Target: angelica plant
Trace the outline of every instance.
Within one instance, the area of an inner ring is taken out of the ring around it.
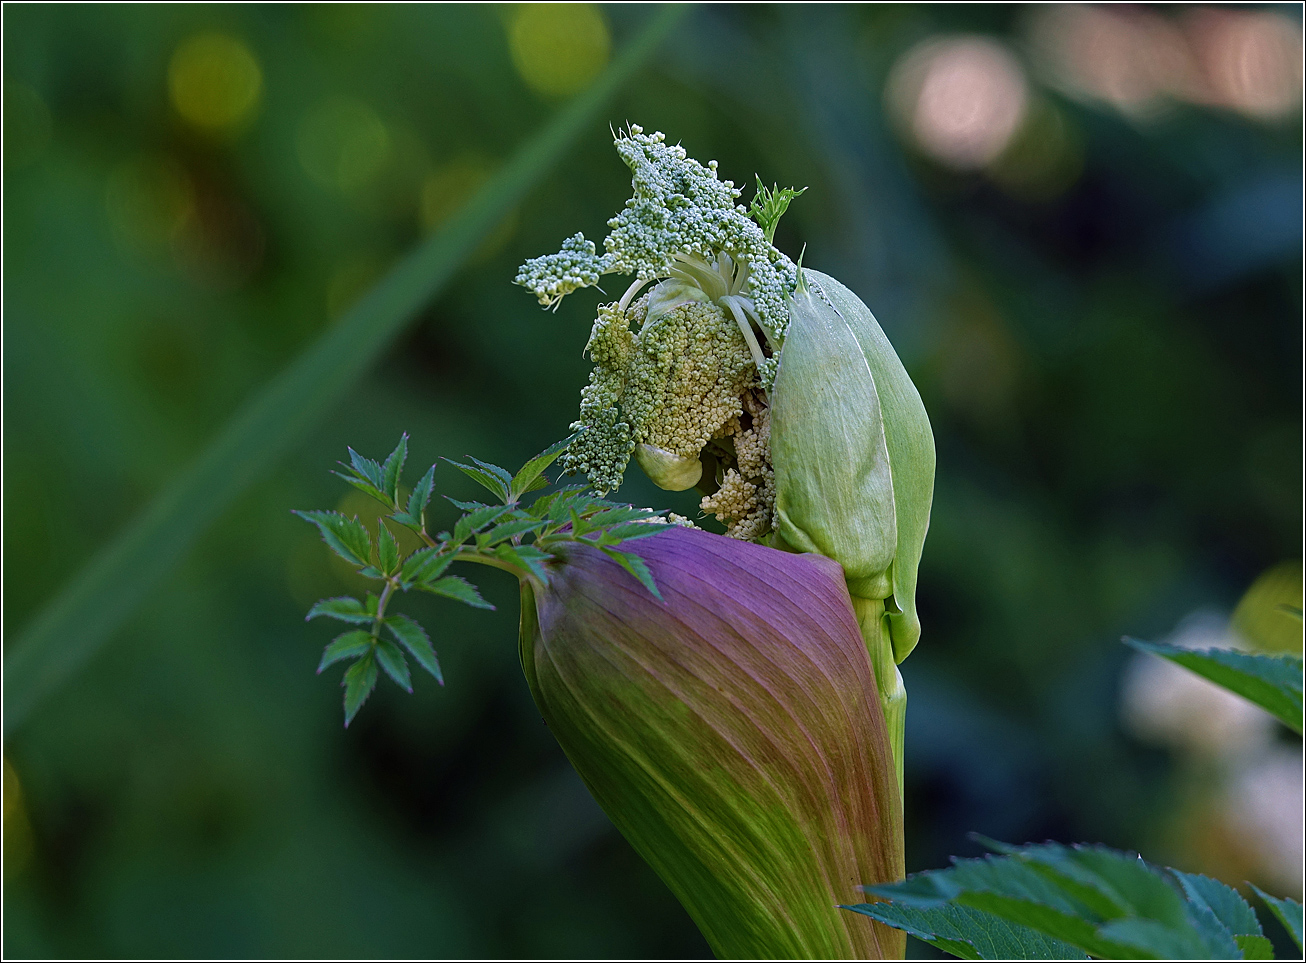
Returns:
[[[477,604],[481,596],[446,572],[455,561],[492,565],[518,577],[521,602],[520,656],[527,684],[552,733],[611,820],[679,898],[718,955],[727,958],[893,958],[902,956],[906,938],[889,924],[838,910],[857,899],[857,885],[891,883],[904,875],[901,762],[904,697],[894,655],[905,656],[919,635],[912,596],[933,485],[933,444],[920,398],[868,309],[833,279],[802,267],[774,246],[776,224],[801,190],[758,187],[750,208],[737,203],[741,190],[664,139],[633,125],[615,139],[618,153],[632,171],[633,196],[610,222],[603,253],[579,233],[522,266],[516,279],[547,308],[614,273],[634,276],[618,299],[598,305],[586,348],[594,366],[569,437],[513,475],[475,460],[456,466],[496,493],[498,504],[455,503],[465,514],[451,533],[428,534],[423,511],[433,483],[429,471],[402,506],[397,485],[405,444],[381,464],[352,455],[343,477],[388,506],[391,521],[415,530],[427,546],[401,561],[383,522],[374,547],[359,522],[324,513],[306,513],[330,546],[383,586],[374,597],[321,602],[312,612],[364,624],[330,645],[323,661],[356,657],[345,678],[347,719],[352,717],[381,670],[389,672],[410,620],[387,611],[396,593],[418,588]],[[661,488],[701,491],[700,509],[726,526],[726,537],[606,499],[620,486],[632,458]],[[521,503],[553,460],[589,483]]]

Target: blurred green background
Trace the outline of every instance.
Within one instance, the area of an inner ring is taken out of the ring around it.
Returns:
[[[919,386],[937,432],[939,481],[920,583],[923,643],[902,669],[910,696],[907,754],[908,869],[978,852],[968,830],[1010,840],[1099,840],[1167,863],[1301,898],[1301,739],[1253,720],[1196,740],[1183,712],[1213,719],[1200,700],[1137,673],[1120,635],[1205,641],[1263,636],[1300,648],[1300,631],[1276,623],[1275,599],[1301,597],[1301,11],[1299,7],[699,7],[372,370],[229,509],[100,652],[7,738],[4,749],[4,955],[166,957],[682,957],[709,952],[687,916],[591,801],[534,710],[516,659],[516,586],[485,577],[492,614],[425,597],[404,603],[433,633],[448,685],[419,680],[411,697],[384,682],[349,731],[342,731],[338,670],[312,674],[331,629],[302,619],[311,602],[355,587],[292,507],[376,511],[327,472],[348,445],[378,457],[408,430],[415,460],[466,454],[513,466],[567,432],[588,368],[581,353],[598,296],[580,292],[550,315],[511,282],[517,265],[579,230],[596,239],[630,191],[607,124],[659,129],[732,179],[810,186],[781,224],[776,243],[854,288],[878,316]],[[65,584],[255,394],[409,250],[438,228],[574,94],[587,86],[655,11],[639,6],[4,6],[4,633],[7,648]],[[696,515],[694,502],[631,477],[623,498]],[[1253,580],[1275,566],[1269,607],[1227,619]],[[472,483],[445,467],[437,490],[470,498]]]

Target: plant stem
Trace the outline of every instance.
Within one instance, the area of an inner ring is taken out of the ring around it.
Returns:
[[[900,673],[894,660],[883,600],[860,598],[852,595],[853,606],[873,665],[880,701],[893,754],[900,796],[904,794],[904,739],[907,696]]]

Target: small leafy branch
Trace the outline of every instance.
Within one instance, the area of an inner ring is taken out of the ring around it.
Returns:
[[[551,484],[544,472],[578,438],[578,434],[548,447],[514,473],[471,457],[469,465],[444,459],[492,493],[498,503],[467,502],[445,497],[463,513],[449,532],[428,533],[428,508],[434,487],[435,463],[425,472],[406,499],[401,499],[401,476],[407,458],[408,434],[382,463],[349,450],[350,462],[337,476],[386,506],[389,520],[414,532],[424,545],[402,558],[396,537],[382,520],[378,520],[376,541],[359,519],[334,511],[295,511],[296,515],[316,525],[328,547],[366,578],[380,583],[378,593],[369,592],[364,599],[341,597],[319,600],[306,617],[326,616],[355,626],[326,645],[317,672],[337,662],[355,659],[343,675],[345,726],[349,725],[376,685],[380,668],[408,693],[413,688],[405,651],[442,685],[444,677],[426,629],[410,617],[389,610],[395,593],[417,589],[479,608],[492,609],[474,584],[447,571],[454,562],[470,562],[500,569],[545,584],[562,545],[579,542],[598,549],[622,566],[656,597],[662,598],[642,558],[617,548],[624,542],[658,533],[670,524],[655,512],[597,498],[581,486],[562,487],[523,505],[522,498]]]

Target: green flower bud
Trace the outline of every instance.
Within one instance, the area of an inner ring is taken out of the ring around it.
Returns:
[[[935,453],[929,421],[920,396],[872,313],[849,289],[828,275],[804,269],[801,284],[790,300],[790,318],[771,401],[771,458],[775,473],[777,534],[790,547],[829,556],[842,564],[853,596],[884,601],[895,662],[902,662],[919,639],[920,625],[915,606],[915,584],[932,502]]]
[[[637,444],[634,450],[635,460],[648,477],[660,488],[671,491],[683,491],[695,487],[702,477],[703,469],[701,459],[678,455],[665,449],[647,444]]]

